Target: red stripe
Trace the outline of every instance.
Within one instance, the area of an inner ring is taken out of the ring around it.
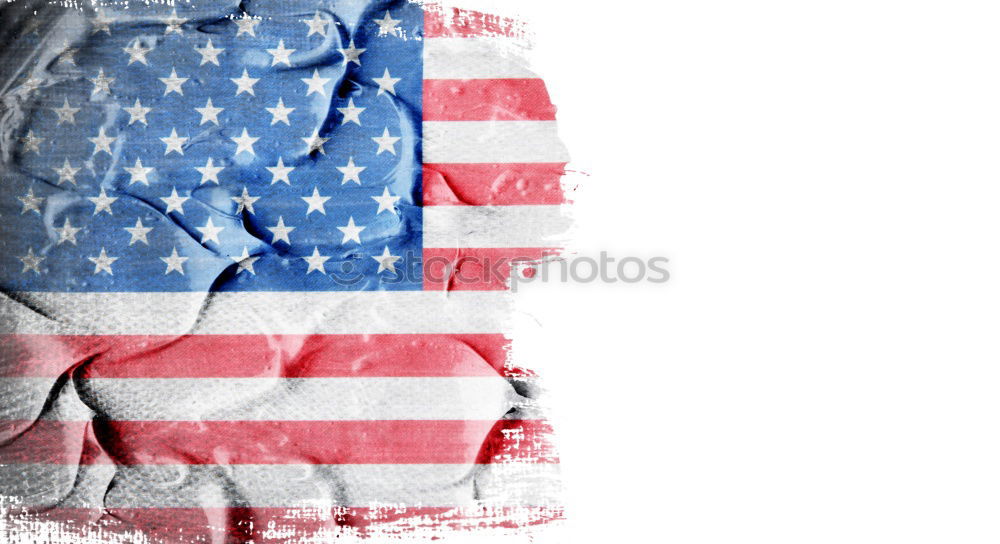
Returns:
[[[55,377],[73,369],[75,376],[87,378],[236,377],[427,377],[523,376],[526,372],[507,364],[508,339],[501,334],[300,335],[98,336],[14,335],[0,336],[0,377]]]
[[[501,36],[518,37],[524,34],[523,24],[513,19],[490,14],[456,8],[450,8],[446,9],[439,6],[430,5],[425,8],[424,36],[428,38],[443,37],[460,37]]]
[[[527,120],[550,121],[555,119],[556,108],[551,102],[544,83],[542,79],[428,79],[423,81],[423,120],[428,121],[514,121]]]
[[[511,265],[520,262],[537,262],[547,255],[557,254],[559,250],[552,248],[425,248],[423,252],[424,266],[424,290],[505,290],[510,288]]]
[[[127,537],[128,543],[136,540],[134,532],[141,532],[154,542],[243,542],[273,543],[306,540],[322,531],[323,537],[316,540],[325,542],[337,532],[373,536],[431,528],[437,531],[461,531],[491,529],[510,529],[540,525],[564,518],[562,508],[537,506],[495,508],[403,507],[388,505],[383,507],[295,508],[58,508],[36,511],[12,508],[5,512],[5,527],[10,534],[33,534],[39,521],[59,524],[59,533],[63,537],[101,531],[101,542],[117,535]]]
[[[484,164],[423,164],[423,202],[424,206],[443,205],[469,205],[476,206],[499,205],[557,205],[567,202],[560,180],[565,173],[565,163],[530,163]]]
[[[550,442],[551,426],[543,420],[462,421],[161,421],[114,421],[74,422],[39,420],[35,421],[9,421],[0,423],[0,435],[9,439],[0,449],[0,463],[102,464],[113,463],[128,465],[195,464],[482,464],[515,460],[548,463],[558,462]]]

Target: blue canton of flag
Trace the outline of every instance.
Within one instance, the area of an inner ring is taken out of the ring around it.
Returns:
[[[4,146],[6,196],[0,204],[5,231],[0,271],[5,290],[23,291],[261,291],[421,289],[421,271],[406,256],[419,255],[422,248],[420,194],[421,148],[422,10],[405,2],[376,3],[331,15],[318,1],[254,1],[252,15],[205,1],[177,9],[153,5],[139,10],[102,8],[94,24],[81,26],[80,19],[46,21],[58,29],[43,34],[27,32],[8,49],[7,55],[44,55],[7,90],[8,111],[24,112]]]

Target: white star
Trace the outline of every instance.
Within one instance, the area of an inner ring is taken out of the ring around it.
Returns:
[[[130,246],[137,242],[141,242],[148,246],[149,242],[146,235],[154,228],[150,227],[144,227],[140,218],[137,218],[136,223],[134,227],[124,227],[123,229],[127,231],[130,235],[130,239],[129,244]]]
[[[175,68],[172,68],[170,76],[163,78],[157,78],[166,85],[164,96],[172,92],[175,92],[183,96],[183,91],[182,86],[189,78],[184,78],[178,77]]]
[[[256,155],[252,145],[261,138],[257,137],[253,137],[249,135],[246,128],[244,128],[242,134],[237,137],[230,137],[237,144],[237,148],[234,154],[235,156],[244,151],[245,151],[253,155]]]
[[[34,77],[26,77],[17,88],[18,92],[29,93],[38,89],[44,81],[42,79]]]
[[[289,233],[297,227],[286,226],[283,221],[283,217],[279,215],[279,222],[273,227],[265,227],[273,233],[272,244],[276,244],[279,241],[283,241],[290,246]]]
[[[320,255],[317,246],[314,246],[314,250],[311,256],[302,257],[308,264],[307,274],[317,271],[325,275],[325,268],[324,263],[331,257]]]
[[[153,109],[150,107],[143,107],[138,97],[132,107],[126,107],[122,108],[130,115],[129,125],[138,122],[148,126],[146,115]]]
[[[174,271],[178,272],[182,275],[184,275],[183,265],[185,261],[189,259],[188,257],[183,257],[178,254],[176,247],[174,247],[170,256],[166,257],[162,257],[159,259],[166,263],[167,267],[164,275],[168,274]]]
[[[246,210],[253,214],[255,213],[253,206],[255,202],[262,197],[254,197],[249,194],[246,185],[244,187],[241,195],[236,197],[230,197],[237,205],[236,213],[239,214]]]
[[[109,35],[111,35],[110,25],[113,21],[113,19],[104,16],[103,12],[98,9],[95,13],[95,17],[92,21],[93,24],[92,35],[103,31]]]
[[[76,66],[76,61],[75,57],[79,49],[77,48],[68,48],[61,52],[58,58],[58,64],[66,64]]]
[[[301,80],[308,85],[307,96],[316,93],[326,96],[325,90],[324,86],[332,80],[329,78],[324,78],[320,77],[317,69],[314,69],[314,75],[310,78],[301,78]]]
[[[44,81],[41,79],[33,77],[28,77],[30,78],[25,79],[21,85],[21,87],[25,93],[29,93],[39,88],[39,87]]]
[[[160,197],[160,200],[167,204],[167,207],[163,214],[168,214],[174,211],[176,211],[183,215],[184,212],[183,207],[184,203],[191,197],[182,197],[178,195],[175,187],[173,187],[170,197]]]
[[[277,165],[273,167],[265,167],[272,175],[272,179],[271,183],[272,185],[278,181],[282,181],[288,185],[291,185],[288,175],[290,173],[294,170],[294,167],[286,167],[283,162],[283,158],[279,157]]]
[[[58,116],[58,120],[57,122],[60,126],[64,121],[75,125],[75,114],[80,111],[81,108],[73,108],[68,103],[68,99],[64,98],[64,105],[59,108],[51,108]]]
[[[39,197],[35,195],[32,188],[30,188],[25,196],[17,197],[22,204],[22,214],[33,211],[41,215],[41,205],[44,200],[44,197]]]
[[[148,66],[146,56],[152,49],[143,47],[137,38],[130,46],[123,48],[123,49],[129,56],[128,66],[135,62],[139,62]]]
[[[61,245],[62,243],[67,241],[74,245],[77,245],[76,234],[83,228],[77,228],[73,227],[68,218],[65,218],[63,227],[53,230],[60,235],[56,243],[57,245]]]
[[[252,18],[248,13],[244,12],[241,18],[232,20],[238,26],[237,37],[243,34],[248,34],[253,37],[256,37],[255,32],[255,26],[261,22],[261,20]]]
[[[376,215],[380,214],[384,211],[390,211],[393,215],[397,215],[395,207],[396,202],[400,200],[400,196],[394,196],[390,194],[387,187],[385,187],[382,196],[375,196],[369,197],[377,202],[379,206]]]
[[[350,41],[348,48],[338,48],[338,50],[343,56],[342,65],[346,65],[350,62],[353,62],[360,66],[361,64],[360,55],[367,50],[364,48],[356,48],[352,38]]]
[[[18,91],[26,94],[36,90],[46,81],[32,76],[27,76],[21,83],[17,88]]]
[[[338,111],[343,114],[342,125],[348,122],[353,122],[361,127],[360,114],[367,108],[359,107],[354,107],[353,98],[349,98],[349,105],[345,108],[337,108]]]
[[[359,176],[361,172],[367,168],[363,166],[356,166],[353,160],[353,156],[350,156],[347,166],[339,167],[335,167],[343,174],[342,185],[350,181],[353,181],[360,185],[361,181]]]
[[[324,204],[332,197],[324,197],[319,194],[318,188],[314,187],[314,191],[310,197],[301,197],[308,205],[308,209],[306,213],[307,216],[313,212],[317,211],[326,216]]]
[[[398,35],[398,30],[397,25],[402,21],[392,19],[390,12],[386,11],[384,19],[374,19],[375,23],[379,26],[379,36],[384,36],[388,34]]]
[[[325,155],[324,145],[331,138],[323,138],[318,135],[318,131],[315,129],[312,136],[301,138],[307,144],[308,148],[307,155],[317,151]]]
[[[221,231],[225,229],[225,227],[216,227],[213,223],[211,217],[208,217],[206,224],[202,227],[196,227],[194,228],[203,234],[200,243],[205,245],[208,241],[212,241],[219,245],[220,243],[218,236]]]
[[[94,145],[94,149],[92,155],[95,155],[100,152],[103,151],[110,155],[112,154],[110,146],[118,137],[108,137],[105,133],[105,129],[100,126],[98,137],[88,138]]]
[[[391,255],[389,248],[386,245],[383,252],[380,256],[374,256],[370,257],[380,264],[377,273],[380,273],[386,270],[395,273],[395,268],[394,263],[400,259],[400,256]]]
[[[173,128],[169,137],[160,137],[161,141],[167,145],[164,155],[171,153],[173,151],[178,153],[184,156],[183,144],[190,138],[184,137],[180,137],[178,136],[175,128]]]
[[[363,226],[357,226],[351,216],[347,225],[343,227],[337,227],[343,234],[342,244],[346,243],[349,241],[353,241],[360,244],[359,234],[367,227]]]
[[[26,94],[36,90],[40,87],[44,80],[34,77],[26,77],[17,88],[18,91]]]
[[[193,47],[201,56],[201,60],[199,66],[203,65],[207,63],[211,63],[217,66],[221,66],[217,57],[226,49],[214,47],[210,38],[204,47]]]
[[[403,78],[395,78],[391,77],[389,70],[385,68],[383,76],[379,78],[371,78],[377,83],[379,87],[377,94],[379,96],[386,92],[395,95],[395,91],[394,86]]]
[[[57,168],[53,167],[57,174],[59,174],[59,179],[56,185],[60,185],[65,181],[70,183],[76,185],[75,175],[81,168],[73,168],[67,158],[65,159],[62,168]]]
[[[279,122],[284,122],[285,124],[290,126],[290,122],[288,116],[296,108],[289,108],[284,106],[283,99],[279,97],[279,99],[275,107],[271,108],[265,108],[272,116],[271,126]]]
[[[254,264],[260,257],[250,255],[246,246],[244,246],[242,254],[240,256],[230,257],[234,262],[238,264],[237,274],[246,271],[255,276]]]
[[[223,167],[215,167],[212,158],[208,158],[205,167],[193,167],[202,174],[201,182],[199,183],[203,184],[209,181],[219,184],[218,174],[225,168]]]
[[[57,63],[62,64],[76,65],[75,55],[78,53],[79,49],[77,48],[70,47],[68,41],[64,39],[63,50],[59,55],[59,59]]]
[[[218,114],[224,110],[224,108],[214,107],[211,98],[208,98],[205,106],[193,108],[201,114],[201,120],[199,124],[200,125],[210,121],[217,125],[219,125]]]
[[[314,34],[319,34],[325,37],[326,35],[326,27],[330,21],[324,19],[320,16],[320,12],[316,11],[312,20],[299,20],[310,28],[307,37],[308,37]]]
[[[253,87],[259,80],[259,78],[250,78],[246,69],[244,67],[243,73],[240,78],[230,78],[233,83],[237,85],[236,96],[240,95],[241,93],[245,92],[255,97],[255,93]]]
[[[394,145],[401,137],[393,137],[389,135],[388,128],[385,128],[382,136],[372,138],[378,145],[377,155],[381,154],[383,151],[387,151],[394,155],[396,154],[394,147]]]
[[[32,130],[29,130],[26,136],[21,138],[20,141],[25,145],[25,152],[29,152],[33,151],[37,154],[40,154],[40,144],[44,142],[45,138],[38,137],[34,135]]]
[[[94,274],[96,275],[102,271],[106,271],[109,275],[113,275],[112,264],[119,258],[108,256],[104,247],[103,246],[98,257],[88,257],[88,259],[95,264]]]
[[[89,80],[94,84],[94,88],[91,95],[103,92],[110,94],[110,84],[114,82],[115,78],[110,78],[105,76],[103,68],[100,68],[98,76]]]
[[[172,12],[170,17],[163,19],[163,22],[166,26],[164,33],[164,36],[171,33],[184,34],[181,27],[187,20],[177,16],[176,8]]]
[[[274,49],[267,49],[266,51],[273,57],[272,60],[271,66],[274,66],[280,63],[291,67],[290,56],[297,49],[286,49],[284,45],[283,40],[279,40],[278,48]]]
[[[144,185],[149,186],[148,174],[154,171],[154,167],[144,167],[140,158],[137,158],[134,167],[124,167],[123,170],[130,174],[131,178],[130,181],[130,185],[138,182]]]
[[[26,255],[18,258],[23,264],[22,273],[26,272],[30,270],[35,272],[37,275],[41,273],[39,266],[45,257],[36,255],[30,246]]]
[[[95,205],[94,216],[101,212],[106,212],[110,215],[114,215],[111,206],[118,198],[116,197],[109,197],[106,193],[105,188],[101,186],[99,195],[96,197],[88,197],[86,198]]]

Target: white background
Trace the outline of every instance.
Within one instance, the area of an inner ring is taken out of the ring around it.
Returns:
[[[534,285],[523,290],[519,357],[542,372],[550,386],[569,494],[568,542],[775,543],[998,542],[1000,538],[1000,317],[1000,16],[994,2],[795,1],[613,2],[536,0],[462,1],[464,8],[496,7],[527,20],[536,34],[535,67],[548,83],[578,175],[576,248],[585,254],[668,256],[673,279],[666,285]]]

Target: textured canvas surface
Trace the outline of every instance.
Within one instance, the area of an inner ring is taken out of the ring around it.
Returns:
[[[526,535],[561,518],[557,456],[536,376],[509,358],[510,264],[553,255],[567,226],[560,178],[567,159],[543,83],[529,70],[522,25],[498,17],[406,2],[295,1],[82,4],[17,1],[0,6],[0,64],[2,191],[0,198],[0,334],[0,456],[1,534],[11,542],[287,542],[375,536],[432,537],[458,533]]]

